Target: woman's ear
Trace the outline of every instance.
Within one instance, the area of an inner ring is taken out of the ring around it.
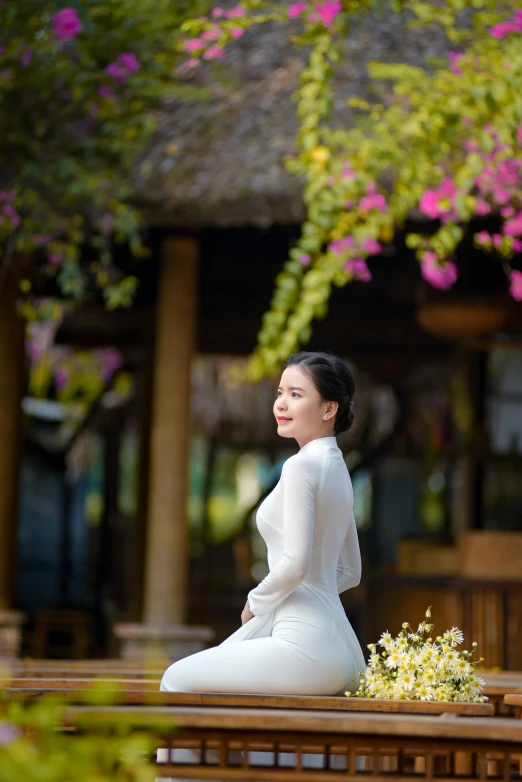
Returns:
[[[326,404],[325,411],[323,416],[324,420],[328,420],[333,419],[336,414],[338,410],[339,405],[337,401],[328,401]]]

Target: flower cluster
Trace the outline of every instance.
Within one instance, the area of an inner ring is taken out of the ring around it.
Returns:
[[[183,63],[184,68],[192,68],[200,64],[201,58],[205,60],[214,60],[223,58],[226,54],[224,46],[228,39],[237,40],[244,34],[245,29],[237,24],[235,20],[242,19],[246,14],[246,9],[239,5],[227,10],[225,10],[218,6],[213,8],[210,14],[212,23],[197,36],[183,41],[183,50],[192,56]]]
[[[477,643],[473,643],[473,651],[458,651],[457,646],[463,643],[463,633],[455,627],[432,640],[433,625],[428,622],[431,617],[431,610],[427,609],[425,619],[414,632],[408,623],[403,623],[401,632],[395,639],[387,632],[383,633],[378,643],[368,645],[371,653],[368,667],[355,695],[359,697],[370,698],[466,702],[484,702],[487,698],[480,693],[485,681],[475,675],[475,666],[482,661],[473,659]]]
[[[326,27],[330,27],[335,19],[342,12],[342,3],[338,0],[323,0],[319,3],[314,3],[311,7],[308,2],[301,2],[293,3],[289,6],[288,15],[290,19],[296,18],[302,15],[304,12],[309,11],[307,18],[309,22],[322,24]]]

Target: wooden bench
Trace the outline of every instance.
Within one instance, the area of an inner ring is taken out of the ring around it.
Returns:
[[[257,708],[273,709],[351,712],[370,712],[400,714],[447,715],[478,717],[490,717],[494,715],[494,706],[489,703],[460,703],[396,700],[387,700],[318,696],[281,696],[187,693],[171,693],[159,692],[157,688],[151,689],[148,682],[141,680],[137,681],[101,679],[96,682],[101,692],[118,702],[130,705],[164,705],[182,707]],[[48,695],[58,695],[71,702],[85,702],[96,690],[91,680],[44,680],[28,681],[22,679],[10,681],[3,691],[5,699],[14,699],[17,695],[32,699]]]
[[[505,695],[504,700],[506,706],[512,710],[515,718],[522,719],[522,692],[519,694],[514,694],[514,693]],[[522,778],[522,756],[521,754],[519,764],[520,762],[520,774]]]
[[[189,779],[263,780],[319,782],[341,776],[345,779],[413,776],[424,779],[458,779],[464,759],[466,780],[485,780],[488,773],[488,757],[500,758],[501,778],[506,781],[520,778],[518,756],[522,748],[522,722],[503,718],[473,718],[443,719],[433,716],[347,713],[333,710],[329,711],[179,705],[181,706],[132,708],[126,707],[72,707],[66,711],[64,725],[70,730],[111,732],[123,728],[152,733],[155,743],[164,750],[168,762],[159,766],[157,775]],[[198,750],[199,758],[195,763],[175,755],[172,750]]]

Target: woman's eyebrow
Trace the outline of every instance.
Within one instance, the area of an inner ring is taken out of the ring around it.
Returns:
[[[289,387],[289,390],[298,390],[304,392],[306,391],[303,388],[294,386],[293,387]],[[278,390],[283,390],[281,386],[280,387],[279,385]]]

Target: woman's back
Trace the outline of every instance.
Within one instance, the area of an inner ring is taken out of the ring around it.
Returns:
[[[311,441],[285,463],[279,483],[259,508],[257,519],[259,529],[267,545],[270,573],[249,595],[249,603],[254,614],[262,614],[278,606],[291,592],[302,584],[311,584],[335,596],[344,589],[357,584],[360,579],[360,555],[353,513],[353,495],[350,477],[341,452],[332,436]]]

